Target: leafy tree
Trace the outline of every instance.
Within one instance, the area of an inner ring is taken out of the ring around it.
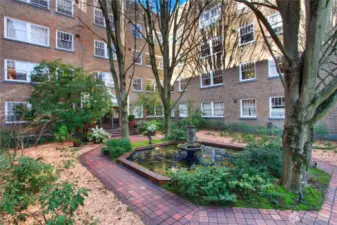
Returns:
[[[68,64],[65,64],[60,61],[54,61],[50,62],[44,61],[33,71],[32,80],[36,82],[33,92],[29,101],[32,105],[32,109],[34,113],[36,120],[43,118],[51,123],[55,123],[57,128],[64,124],[71,133],[81,128],[86,124],[93,124],[107,112],[111,109],[111,96],[101,81],[89,75],[87,72],[80,68],[76,68]]]
[[[332,0],[316,0],[312,1],[296,0],[257,1],[237,0],[236,1],[244,4],[254,13],[268,48],[275,60],[275,53],[283,55],[284,70],[283,72],[284,76],[279,75],[284,86],[285,108],[285,122],[283,140],[283,167],[281,180],[281,184],[288,189],[298,192],[303,190],[302,184],[305,172],[310,165],[311,160],[313,129],[314,124],[322,118],[328,111],[334,107],[337,100],[337,68],[335,56],[336,56],[337,32],[336,18],[332,11],[333,4],[337,4]],[[281,36],[275,31],[264,14],[266,10],[279,12],[283,22],[283,35]],[[280,74],[280,69],[277,65]]]

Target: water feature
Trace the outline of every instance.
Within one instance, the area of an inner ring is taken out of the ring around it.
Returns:
[[[168,176],[170,170],[174,170],[182,168],[185,168],[192,171],[196,168],[202,166],[208,166],[213,165],[230,167],[234,161],[234,156],[237,151],[229,149],[213,147],[212,146],[200,145],[200,150],[194,153],[195,160],[188,160],[187,153],[186,151],[182,151],[177,145],[167,145],[169,146],[158,147],[150,149],[135,152],[127,159],[136,163],[157,173],[166,176]]]

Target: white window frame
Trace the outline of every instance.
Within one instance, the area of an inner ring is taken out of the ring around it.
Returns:
[[[199,28],[200,30],[205,28],[219,21],[219,19],[221,15],[221,5],[216,5],[212,7],[203,11],[201,15],[199,21]],[[206,20],[204,17],[205,14],[209,14],[208,18]],[[213,16],[212,14],[212,10],[216,9],[216,12]]]
[[[202,114],[202,117],[207,118],[223,118],[224,116],[224,102],[222,101],[210,101],[206,102],[201,102],[201,111],[203,114],[204,110],[203,106],[206,104],[211,104],[211,115],[206,115]],[[219,116],[221,115],[215,115],[215,103],[222,103],[223,105],[223,115]]]
[[[132,52],[132,60],[135,65],[143,65],[143,52],[142,52],[138,50],[133,49]],[[136,61],[134,61],[134,56],[135,52],[141,53],[140,54],[140,55],[137,60],[141,59],[140,60],[140,63],[136,63]]]
[[[187,79],[189,78],[183,78],[185,79],[181,78],[178,80],[178,91],[180,92],[184,91],[184,90],[181,86],[181,82],[182,80],[186,81],[186,86],[188,85],[187,82],[188,84]],[[186,92],[187,90],[187,86],[185,89],[185,90]]]
[[[206,72],[209,74],[210,78],[210,85],[203,85],[203,81],[202,76],[204,74],[200,74],[200,88],[206,88],[210,87],[223,86],[223,81],[224,81],[222,72],[221,71],[222,77],[222,83],[216,84],[214,84],[214,75],[215,71]]]
[[[284,34],[283,33],[283,22],[282,18],[279,12],[272,14],[267,17],[268,22],[274,31],[275,31],[275,28],[277,28],[281,27],[282,29],[280,31],[276,32],[274,32],[278,35]],[[281,22],[279,22],[275,24],[276,23],[272,24],[271,22],[271,18],[276,16],[279,16],[281,20]]]
[[[143,90],[143,78],[139,77],[133,77],[132,82],[132,90],[135,92],[142,92]],[[133,85],[135,80],[140,80],[141,81],[140,85],[141,83],[141,89],[139,90],[134,89],[134,85]]]
[[[102,41],[98,40],[94,40],[94,56],[96,57],[105,59],[109,59],[109,56],[108,51],[109,51],[106,43]],[[96,42],[103,43],[104,45],[105,56],[104,57],[99,55],[96,55]],[[117,56],[115,52],[111,53],[113,54],[113,60],[117,60]],[[113,46],[113,50],[115,49],[113,45],[112,48]]]
[[[30,23],[25,21],[4,16],[4,37],[7,39],[13,40],[21,42],[28,43],[40,46],[44,46],[49,47],[50,45],[50,31],[49,27],[39,25],[39,24]],[[25,23],[26,29],[26,40],[19,40],[8,36],[7,27],[7,23],[6,23],[8,19],[13,21],[17,21],[21,23]],[[31,25],[37,26],[44,29],[47,29],[47,44],[44,44],[32,42],[32,38]]]
[[[249,23],[251,24],[246,24],[242,25],[238,28],[238,32],[239,40],[238,39],[239,43],[239,46],[244,46],[255,42],[255,28],[254,23]],[[249,26],[252,26],[253,32],[252,30],[253,36],[253,40],[250,41],[245,43],[241,43],[241,32],[240,32],[242,28],[247,27]]]
[[[58,30],[56,30],[56,49],[66,51],[74,52],[74,34],[71,33]],[[71,35],[72,39],[72,44],[71,49],[68,49],[62,48],[58,46],[58,34],[59,32],[62,33],[66,34]]]
[[[144,84],[144,88],[145,92],[154,92],[155,90],[156,85],[155,84],[155,80],[153,79],[146,78]],[[151,86],[150,86],[152,90],[147,90],[147,81],[150,81],[151,82]]]
[[[255,61],[248,61],[250,62],[246,62],[240,63],[239,68],[239,76],[240,82],[243,82],[255,80],[257,79],[256,66],[256,65]],[[242,79],[242,66],[247,64],[252,64],[254,65],[254,69],[255,77],[253,78],[246,79]]]
[[[284,98],[284,96],[271,96],[273,97],[269,97],[269,118],[274,119],[285,119],[285,104],[284,107],[284,116],[282,117],[278,117],[272,116],[272,99],[277,98]]]
[[[103,78],[100,78],[104,83],[106,87],[114,88],[114,83],[112,75],[110,72],[106,72],[98,71],[96,73],[96,77],[98,80],[98,76],[99,74],[103,75]],[[111,79],[108,79],[108,77],[111,77]]]
[[[95,7],[94,8],[94,12],[93,16],[94,14],[93,19],[95,21],[93,21],[95,25],[102,27],[106,27],[106,23],[102,10]],[[102,12],[103,20],[103,24],[96,23],[96,11],[100,12],[101,14]],[[111,17],[113,20],[113,14],[109,14],[109,18],[110,22],[108,22],[113,24],[114,25],[110,28],[113,30],[115,30],[115,28],[114,21],[111,21]]]
[[[134,37],[138,39],[142,39],[142,33],[141,35],[142,31],[142,25],[140,24],[132,24],[131,27],[131,33],[132,37]],[[135,27],[136,25],[138,28],[137,30]],[[138,37],[137,34],[140,33],[140,34]]]
[[[187,103],[181,103],[183,104],[179,104],[179,116],[180,118],[184,118],[188,117],[188,107]],[[181,111],[182,107],[186,107],[186,113],[182,113],[183,110],[182,109]]]
[[[26,80],[14,80],[8,79],[7,65],[8,61],[21,62],[21,63],[32,64],[36,64],[33,66],[37,66],[40,64],[36,63],[29,62],[23,61],[21,61],[9,59],[4,59],[4,80],[9,82],[13,82],[18,83],[16,82],[23,83],[30,83],[31,81],[31,72],[33,71],[25,71],[27,72],[27,76]]]
[[[284,75],[283,73],[279,74],[277,71],[277,62],[275,62],[273,57],[272,56],[268,58],[268,77],[272,78],[275,77],[279,77],[279,75],[283,76]],[[276,73],[274,74],[272,74],[272,70],[271,67],[275,67],[275,69]],[[279,58],[280,57],[282,61],[282,55],[276,55],[275,58]]]
[[[73,17],[74,15],[74,0],[71,0],[71,14],[72,15],[61,12],[58,11],[58,4],[59,0],[55,0],[55,5],[56,9],[55,9],[57,13],[64,15]]]
[[[48,6],[46,7],[42,6],[39,4],[33,3],[32,0],[19,0],[19,1],[32,5],[32,6],[44,9],[50,9],[50,0],[46,0]]]
[[[213,38],[208,40],[200,45],[200,59],[202,59],[210,57],[214,55],[220,54],[222,53],[222,49],[221,47],[221,51],[215,52],[213,52],[213,40],[221,39],[220,40],[221,46],[222,44],[222,40],[220,36],[219,37]],[[208,45],[210,50],[210,54],[205,56],[202,56],[201,51],[202,51],[201,46],[205,44],[207,44]]]
[[[144,118],[144,111],[143,106],[133,106],[132,112],[136,119],[140,119]],[[140,110],[141,113],[138,114],[138,112],[136,115],[135,110]]]
[[[258,113],[257,108],[257,103],[255,98],[250,98],[252,99],[240,99],[240,117],[243,118],[257,118]],[[252,116],[247,115],[243,115],[243,110],[242,105],[243,107],[242,102],[246,100],[254,100],[255,104],[255,117],[254,115]]]
[[[159,107],[163,108],[162,109],[162,114],[161,115],[157,115],[157,111],[155,110],[157,110],[157,106],[156,106],[154,106],[153,113],[153,115],[146,115],[146,118],[154,118],[163,117],[164,115],[164,110],[163,106],[158,106]]]
[[[17,101],[5,101],[5,122],[6,124],[19,123],[25,123],[27,122],[22,120],[18,121],[10,121],[6,120],[8,119],[8,105],[9,103],[20,104],[26,104],[26,106],[29,110],[31,108],[31,104],[27,103],[29,102]]]

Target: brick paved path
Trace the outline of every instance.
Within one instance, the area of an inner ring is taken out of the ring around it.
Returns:
[[[134,212],[140,216],[144,224],[154,225],[165,224],[215,225],[218,224],[241,224],[264,225],[303,224],[311,224],[324,225],[326,224],[337,225],[337,168],[329,164],[323,162],[319,162],[319,167],[333,173],[332,179],[322,208],[319,212],[297,212],[274,210],[239,208],[207,207],[200,207],[184,200],[180,197],[161,188],[129,170],[105,157],[100,155],[100,146],[80,156],[81,163],[111,191],[115,193],[121,201],[130,207]]]

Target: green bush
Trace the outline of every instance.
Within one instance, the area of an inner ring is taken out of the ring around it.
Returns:
[[[4,211],[10,214],[14,214],[16,211],[26,209],[30,203],[31,204],[35,202],[36,198],[35,194],[45,187],[50,183],[56,180],[56,174],[55,170],[51,165],[43,163],[32,158],[21,156],[17,160],[13,165],[9,165],[6,170],[0,171],[0,173],[5,174],[0,179],[0,183],[5,180],[5,183],[1,189],[3,189],[3,196],[0,202],[0,211]]]
[[[130,141],[127,139],[117,139],[113,140],[109,140],[105,142],[106,146],[103,148],[102,149],[102,154],[103,154],[110,157],[113,160],[117,158],[123,154],[131,150],[132,148]]]
[[[270,141],[269,143],[263,145],[259,144],[251,144],[247,146],[244,150],[237,155],[235,164],[237,172],[242,174],[247,172],[250,174],[258,174],[263,175],[266,177],[273,176],[271,177],[280,178],[282,171],[282,150],[281,145],[277,142]]]
[[[171,134],[168,138],[169,140],[176,141],[186,141],[187,139],[187,131],[186,126],[184,126],[183,122],[175,122],[177,123],[173,123],[172,127]]]
[[[59,127],[58,131],[54,133],[55,139],[59,142],[61,142],[66,141],[70,139],[70,135],[68,130],[66,126],[62,125],[63,126]]]

